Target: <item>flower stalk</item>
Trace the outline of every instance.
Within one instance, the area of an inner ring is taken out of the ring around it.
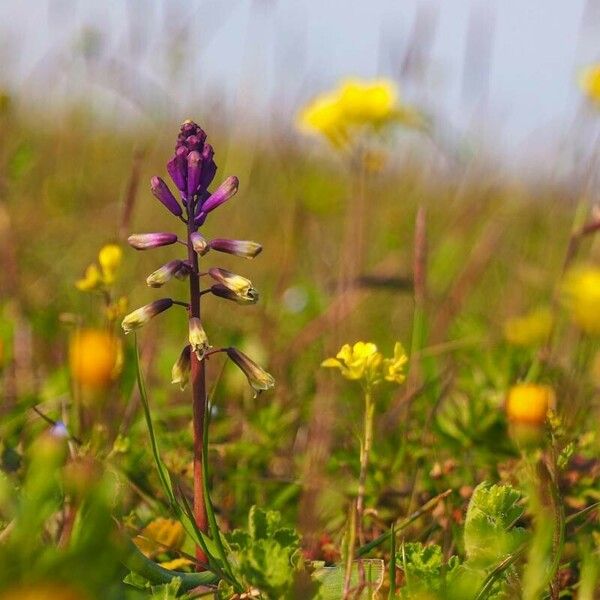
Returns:
[[[248,279],[217,267],[210,267],[205,274],[200,272],[199,257],[205,255],[211,247],[199,230],[210,213],[232,197],[238,190],[238,178],[230,176],[211,194],[208,188],[215,176],[217,168],[213,159],[214,151],[206,141],[206,133],[190,120],[182,124],[177,140],[174,155],[167,165],[167,170],[179,192],[181,204],[163,180],[158,177],[151,178],[151,192],[176,217],[186,224],[185,242],[172,233],[134,234],[127,240],[137,251],[178,243],[186,245],[187,257],[172,260],[155,271],[146,279],[149,287],[161,287],[174,278],[180,279],[189,278],[189,303],[168,298],[156,301],[133,312],[124,319],[122,325],[126,332],[136,329],[174,304],[186,307],[188,314],[188,340],[172,370],[172,382],[184,389],[189,380],[191,387],[193,434],[193,512],[198,530],[206,534],[209,530],[205,475],[205,418],[207,406],[206,359],[217,352],[224,352],[245,374],[251,386],[258,393],[274,386],[274,379],[248,357],[234,348],[212,350],[203,326],[201,303],[201,297],[207,293],[243,304],[255,304],[258,300],[258,294]],[[260,252],[261,246],[255,242],[217,238],[214,242],[215,250],[251,259]],[[200,276],[210,274],[218,283],[201,291]],[[205,565],[210,561],[201,547],[196,548],[197,565]]]

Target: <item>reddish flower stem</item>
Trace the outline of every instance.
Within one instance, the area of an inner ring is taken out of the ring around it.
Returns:
[[[191,378],[193,413],[194,455],[193,463],[194,489],[194,515],[198,529],[204,533],[208,532],[208,525],[204,493],[203,470],[203,443],[204,421],[206,402],[205,363],[197,359],[196,354],[191,352]],[[190,317],[200,318],[200,296],[199,265],[198,256],[193,249],[190,236],[195,230],[193,214],[194,214],[194,203],[190,201],[190,215],[188,219],[188,256],[192,269],[189,276],[190,288],[190,304],[189,309]],[[199,565],[207,563],[207,557],[200,547],[196,547],[196,557]],[[197,570],[203,570],[201,566]]]

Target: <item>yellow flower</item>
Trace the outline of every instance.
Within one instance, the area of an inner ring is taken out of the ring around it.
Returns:
[[[408,359],[403,347],[399,342],[396,342],[394,349],[394,357],[389,359],[384,359],[384,380],[398,384],[403,383],[406,377],[403,371]]]
[[[537,384],[524,383],[515,385],[509,390],[506,400],[506,411],[509,422],[517,424],[534,425],[538,426],[544,424],[548,410],[554,408],[555,404],[555,395],[554,391],[550,386]]]
[[[191,560],[186,558],[180,557],[181,558],[176,558],[172,560],[161,562],[160,565],[164,568],[170,570],[181,570],[186,567],[190,567],[195,564]]]
[[[344,115],[338,95],[335,93],[327,93],[317,97],[300,111],[298,118],[298,125],[301,131],[320,134],[327,138],[335,147],[342,147],[347,143],[348,139],[347,123],[345,123]]]
[[[585,68],[580,72],[579,79],[579,86],[586,96],[591,100],[596,103],[600,102],[600,64],[593,64]]]
[[[344,147],[358,131],[365,128],[378,129],[393,122],[400,123],[410,127],[422,127],[422,119],[416,111],[400,102],[396,86],[392,81],[383,79],[370,81],[355,79],[347,79],[337,88],[316,98],[300,111],[298,118],[298,127],[304,132],[320,134],[327,138],[335,147]]]
[[[374,383],[379,379],[380,369],[383,359],[382,355],[378,351],[377,346],[373,343],[367,343],[359,341],[352,346],[348,344],[343,345],[335,358],[328,358],[321,363],[321,366],[328,368],[339,368],[344,378],[351,380],[358,380],[363,379],[368,383]]]
[[[98,256],[98,260],[102,270],[103,278],[105,285],[111,285],[115,280],[117,271],[120,266],[122,259],[122,250],[117,244],[107,244],[101,248]]]
[[[573,269],[566,275],[562,288],[563,296],[563,302],[573,322],[585,332],[592,335],[600,335],[600,269],[592,266],[581,266]]]
[[[75,285],[81,291],[90,291],[95,289],[100,286],[102,282],[102,278],[100,272],[96,264],[92,264],[87,267],[85,272],[84,277],[78,280]]]
[[[122,350],[120,340],[111,334],[103,330],[87,329],[88,330],[77,331],[73,336],[70,343],[70,366],[73,379],[85,387],[91,389],[101,389],[106,387],[119,376],[122,366]]]
[[[185,541],[185,533],[183,527],[179,521],[159,517],[150,522],[134,540],[135,543],[143,554],[151,558],[170,550],[177,550],[181,548]]]
[[[392,82],[385,80],[379,80],[371,82],[354,79],[348,79],[342,83],[340,90],[340,101],[345,118],[349,121],[361,124],[368,124],[379,125],[395,117],[397,103],[397,91],[395,86]]]
[[[517,346],[532,346],[539,345],[545,342],[550,334],[553,324],[553,316],[550,308],[539,308],[527,314],[517,317],[512,317],[506,320],[504,324],[504,336],[508,343]]]

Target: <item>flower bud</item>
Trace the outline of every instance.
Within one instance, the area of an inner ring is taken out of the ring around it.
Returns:
[[[191,263],[187,260],[181,261],[181,265],[174,274],[174,277],[179,280],[183,280],[187,278],[192,270]]]
[[[177,240],[177,235],[172,233],[160,232],[155,233],[133,234],[128,237],[128,241],[129,245],[138,250],[144,250],[174,244]]]
[[[155,301],[140,308],[127,315],[122,322],[122,328],[126,334],[144,325],[154,317],[171,307],[173,303],[172,299],[168,298],[164,298]]]
[[[512,422],[540,426],[544,424],[548,410],[554,407],[555,403],[555,395],[553,390],[550,386],[527,383],[521,383],[513,386],[509,391],[506,400],[506,411],[508,419]]]
[[[254,304],[258,303],[259,296],[258,292],[253,289],[245,296],[240,295],[224,285],[220,284],[216,284],[211,286],[210,290],[213,295],[229,300],[233,301],[241,305]]]
[[[176,150],[174,157],[167,164],[167,171],[178,189],[184,194],[187,192],[187,159],[188,150],[184,146],[180,146]]]
[[[172,368],[172,383],[180,385],[182,391],[188,383],[191,366],[191,345],[186,345],[183,349],[178,359]]]
[[[210,249],[246,258],[255,258],[262,250],[262,246],[256,242],[241,240],[235,240],[218,238],[210,241],[209,244]]]
[[[251,300],[254,304],[258,299],[258,293],[253,287],[251,281],[241,276],[220,268],[210,268],[208,274],[220,284],[231,290],[235,294],[245,300]]]
[[[275,381],[273,377],[245,354],[236,348],[230,347],[226,349],[228,356],[240,369],[243,372],[252,388],[258,393],[274,387]]]
[[[235,195],[238,189],[239,182],[238,178],[234,176],[230,176],[205,200],[201,206],[200,211],[195,219],[195,223],[199,225],[203,224],[207,214],[222,204]]]
[[[206,190],[213,180],[216,173],[217,167],[213,159],[214,155],[214,150],[210,144],[205,144],[202,153],[202,173],[200,183],[201,190]]]
[[[66,426],[62,421],[58,421],[50,428],[50,434],[55,437],[59,439],[69,439],[70,435]]]
[[[176,259],[171,261],[170,261],[152,273],[147,277],[146,282],[148,286],[157,288],[160,287],[172,279],[184,265],[183,261]]]
[[[151,177],[151,189],[153,194],[174,216],[182,216],[182,208],[173,195],[165,182],[158,176]]]
[[[190,235],[190,238],[194,251],[201,256],[207,253],[210,248],[208,243],[202,234],[195,232]]]
[[[200,319],[196,317],[189,318],[189,340],[191,349],[196,355],[199,361],[203,359],[206,352],[210,347],[207,336],[202,326]]]
[[[99,390],[108,388],[120,374],[122,365],[122,348],[120,339],[108,331],[100,329],[85,329],[76,331],[69,341],[69,361],[71,375],[74,381],[85,389]]]
[[[187,157],[187,197],[189,201],[198,193],[199,189],[202,170],[202,159],[200,153],[197,151],[191,151]]]

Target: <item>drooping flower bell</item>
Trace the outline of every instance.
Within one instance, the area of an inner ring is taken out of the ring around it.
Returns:
[[[275,386],[275,381],[273,377],[244,353],[233,347],[226,348],[227,355],[240,369],[243,372],[252,388],[258,393],[270,389]]]
[[[143,326],[153,318],[162,312],[170,308],[173,304],[173,300],[170,298],[163,298],[146,305],[128,314],[122,321],[122,327],[125,333],[127,334],[136,329]]]

